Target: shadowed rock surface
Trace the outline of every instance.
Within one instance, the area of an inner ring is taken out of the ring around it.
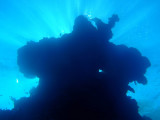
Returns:
[[[37,42],[30,41],[24,46],[18,50],[18,64],[21,72],[27,77],[32,78],[36,76],[40,78],[39,86],[31,92],[31,98],[22,98],[21,100],[15,101],[15,108],[13,111],[3,112],[5,111],[0,112],[3,120],[75,120],[150,120],[149,118],[139,116],[137,102],[126,95],[127,90],[134,92],[132,88],[128,86],[129,82],[137,81],[139,83],[146,84],[147,81],[144,75],[150,64],[149,60],[145,57],[135,48],[129,48],[124,45],[115,45],[109,41],[113,35],[111,30],[119,19],[117,15],[113,15],[109,20],[108,24],[103,23],[100,19],[96,18],[89,20],[85,16],[80,16],[76,18],[72,33],[63,35],[59,38],[45,38]],[[4,114],[9,114],[7,119]],[[96,27],[91,23],[95,23]]]

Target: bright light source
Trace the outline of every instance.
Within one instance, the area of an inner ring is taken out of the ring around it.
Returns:
[[[17,78],[16,80],[17,84],[19,81]]]
[[[91,15],[89,13],[88,17],[91,18]]]
[[[89,14],[86,16],[90,19],[92,19],[92,15],[90,14]]]
[[[103,70],[101,69],[99,69],[99,72],[103,72]]]

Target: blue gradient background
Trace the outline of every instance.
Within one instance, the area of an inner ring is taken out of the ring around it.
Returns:
[[[59,37],[60,32],[62,34],[71,32],[74,23],[74,19],[79,15],[87,15],[92,18],[97,17],[101,19],[106,22],[108,21],[108,17],[115,13],[119,15],[120,19],[120,22],[116,24],[115,28],[113,30],[114,35],[111,41],[117,44],[124,44],[130,47],[134,47],[138,49],[143,55],[148,57],[151,62],[152,66],[147,70],[146,76],[148,80],[148,84],[145,86],[138,84],[129,84],[136,90],[135,94],[128,92],[127,94],[133,98],[137,100],[139,107],[139,113],[142,115],[146,115],[150,117],[154,120],[160,120],[160,61],[160,55],[159,57],[160,49],[160,34],[159,30],[160,26],[159,20],[160,22],[160,1],[156,0],[0,0],[0,109],[13,109],[14,107],[13,101],[11,99],[13,96],[16,100],[22,97],[30,97],[29,91],[32,87],[36,87],[38,84],[38,78],[32,79],[27,79],[19,72],[16,60],[17,58],[17,49],[21,47],[27,43],[25,42],[32,40],[37,41],[45,37]]]

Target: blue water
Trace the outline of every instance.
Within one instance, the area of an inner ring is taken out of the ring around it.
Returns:
[[[111,15],[115,13],[119,15],[120,21],[118,22],[113,30],[114,35],[111,41],[117,44],[124,44],[130,47],[135,47],[141,52],[143,56],[147,56],[151,62],[152,66],[147,70],[146,76],[148,80],[148,84],[144,86],[139,84],[131,83],[130,85],[134,88],[136,92],[132,93],[128,92],[127,96],[128,95],[137,100],[139,107],[139,113],[142,115],[146,115],[150,117],[154,120],[160,120],[160,88],[159,90],[160,82],[160,59],[159,55],[160,49],[160,32],[159,34],[160,22],[159,24],[160,18],[159,14],[160,8],[160,1],[156,0],[120,0],[53,0],[1,0],[0,3],[0,109],[10,109],[10,110],[14,108],[14,104],[11,98],[18,99],[22,97],[30,97],[29,90],[33,87],[37,87],[39,78],[32,79],[28,79],[23,76],[19,71],[17,64],[17,49],[21,47],[27,43],[25,42],[32,40],[37,41],[45,37],[59,37],[60,33],[62,34],[71,32],[73,27],[74,19],[79,15],[85,15],[91,18],[97,17],[101,19],[106,22]]]

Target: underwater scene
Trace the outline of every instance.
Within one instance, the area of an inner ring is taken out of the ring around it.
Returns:
[[[0,0],[0,120],[160,120],[160,46],[160,21],[160,0]]]

